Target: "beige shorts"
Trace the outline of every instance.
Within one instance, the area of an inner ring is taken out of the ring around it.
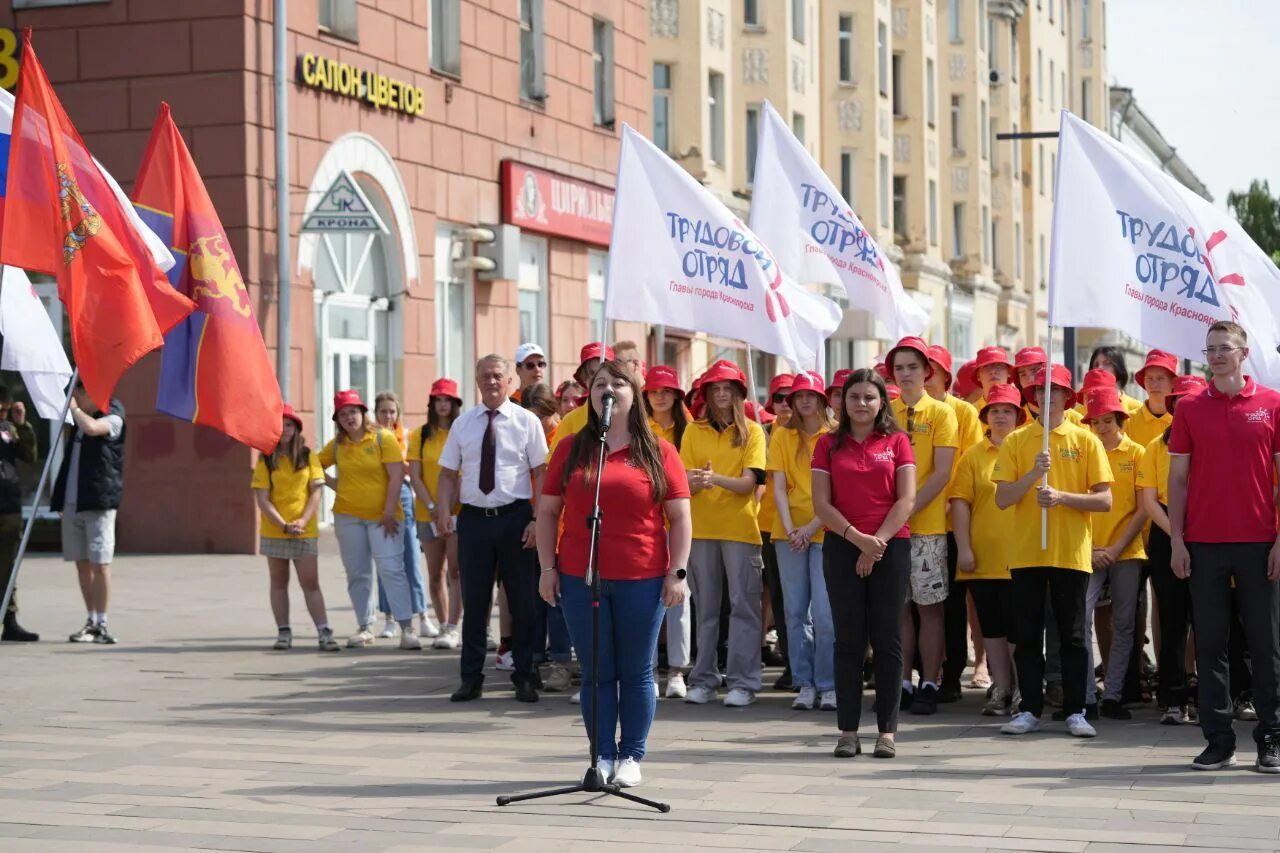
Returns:
[[[943,535],[914,535],[910,536],[911,560],[910,593],[912,602],[918,605],[932,605],[944,603],[948,595],[947,536]]]
[[[73,512],[63,512],[61,522],[63,560],[70,561],[87,561],[101,565],[111,564],[114,554],[116,509]]]

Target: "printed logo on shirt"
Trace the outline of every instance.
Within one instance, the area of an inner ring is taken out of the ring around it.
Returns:
[[[1081,460],[1081,451],[1077,448],[1064,448],[1059,449],[1060,456],[1063,460],[1075,462]]]
[[[1271,411],[1266,408],[1259,408],[1252,411],[1245,412],[1245,420],[1249,423],[1265,423],[1270,424],[1271,420]]]
[[[1125,462],[1123,461],[1116,464],[1116,469],[1122,472],[1130,473],[1134,470],[1134,466],[1132,462]]]
[[[896,456],[894,450],[890,449],[885,450],[876,451],[871,454],[873,463],[891,463],[895,461]]]

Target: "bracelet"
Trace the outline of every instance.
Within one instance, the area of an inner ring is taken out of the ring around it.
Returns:
[[[847,540],[847,534],[850,529],[853,529],[853,526],[850,522],[842,533],[841,538]]]

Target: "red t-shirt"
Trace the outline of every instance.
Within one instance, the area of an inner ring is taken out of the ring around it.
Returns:
[[[1280,453],[1280,393],[1256,383],[1248,377],[1242,392],[1227,398],[1211,384],[1204,392],[1180,400],[1175,412],[1168,448],[1171,455],[1190,457],[1184,535],[1187,542],[1210,543],[1254,543],[1275,541],[1278,532],[1273,491],[1274,454]]]
[[[629,446],[608,454],[600,497],[602,515],[599,560],[600,578],[610,580],[639,580],[664,576],[670,569],[664,505],[653,500],[651,480],[642,468],[634,467],[629,459]],[[551,458],[544,480],[543,494],[563,497],[563,534],[560,539],[558,556],[560,572],[580,577],[585,576],[590,547],[590,529],[586,522],[594,503],[594,478],[588,481],[582,468],[574,472],[562,493],[561,479],[573,442],[562,442]],[[663,467],[667,482],[666,500],[689,498],[690,494],[686,471],[674,446],[660,439]]]
[[[875,535],[897,499],[896,475],[899,468],[915,465],[913,450],[905,432],[897,432],[885,437],[873,432],[862,443],[847,435],[835,450],[836,435],[832,432],[822,435],[815,446],[811,470],[825,472],[830,476],[832,505],[859,531],[867,535]],[[893,538],[909,537],[909,528],[905,523]],[[837,536],[843,531],[831,531]]]

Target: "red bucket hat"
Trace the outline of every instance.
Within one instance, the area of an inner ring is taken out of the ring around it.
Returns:
[[[956,396],[962,399],[966,398],[978,388],[975,377],[974,362],[970,361],[962,364],[956,372],[952,392]]]
[[[988,417],[988,411],[992,406],[1005,404],[1014,406],[1018,413],[1018,425],[1025,423],[1027,416],[1026,412],[1022,405],[1021,393],[1013,386],[1009,384],[1001,384],[992,387],[987,398],[986,403],[979,413],[979,418],[983,423],[987,423]]]
[[[1046,364],[1048,360],[1045,350],[1040,346],[1022,348],[1015,354],[1014,361],[1015,370],[1029,367],[1042,366]]]
[[[1051,372],[1051,381],[1052,385],[1066,390],[1069,395],[1066,404],[1066,408],[1072,408],[1077,404],[1078,398],[1072,382],[1070,371],[1062,364],[1053,364]],[[1027,398],[1032,387],[1044,388],[1046,376],[1045,371],[1043,367],[1036,371],[1032,385],[1025,389]]]
[[[780,392],[785,392],[789,390],[796,375],[788,373],[781,373],[774,376],[769,383],[767,401],[764,407],[765,411],[771,414],[775,414],[773,399],[774,395]]]
[[[827,395],[829,399],[833,396],[838,395],[843,389],[845,383],[853,371],[848,368],[842,368],[837,370],[827,388]]]
[[[950,390],[953,383],[953,358],[951,353],[944,347],[940,345],[930,345],[928,348],[929,359],[940,367],[945,376],[944,385],[945,389]]]
[[[1010,376],[1009,382],[1014,382],[1015,365],[1003,348],[998,346],[988,346],[979,350],[972,364],[972,377],[975,383],[981,370],[987,366],[1003,365],[1009,368]]]
[[[1086,394],[1086,413],[1082,422],[1088,424],[1110,413],[1128,414],[1121,401],[1118,390],[1112,389],[1099,388],[1091,393]]]
[[[1087,394],[1103,389],[1116,389],[1116,377],[1109,371],[1103,368],[1095,368],[1090,370],[1085,374],[1082,385],[1082,391]]]
[[[725,360],[714,362],[702,376],[702,389],[714,383],[727,381],[736,383],[740,388],[745,398],[748,394],[746,379],[742,371],[735,363]],[[704,391],[701,396],[706,396]]]
[[[360,408],[363,412],[368,413],[368,408],[362,400],[358,391],[354,390],[346,390],[335,393],[333,400],[333,420],[336,422],[339,410],[349,406],[355,406]]]
[[[812,372],[804,372],[796,375],[787,395],[787,401],[790,406],[794,395],[806,391],[817,394],[825,406],[829,401],[824,387],[824,382],[821,376]]]
[[[1176,380],[1178,376],[1178,358],[1172,354],[1158,349],[1154,349],[1147,353],[1144,366],[1136,372],[1135,379],[1139,386],[1145,388],[1145,378],[1147,370],[1151,368],[1163,368],[1172,374]]]
[[[1193,375],[1180,375],[1175,381],[1173,389],[1168,396],[1171,397],[1177,397],[1188,396],[1198,394],[1206,390],[1208,386],[1208,382],[1201,377]]]
[[[440,397],[447,397],[462,405],[462,400],[460,396],[457,381],[447,378],[439,378],[431,385],[429,393],[429,398]]]
[[[660,365],[652,368],[646,373],[643,391],[648,392],[666,389],[672,390],[683,399],[684,393],[675,370],[668,366]]]
[[[762,425],[767,425],[776,421],[776,416],[766,410],[763,406],[759,406],[753,401],[747,401],[744,405],[744,415],[748,421],[760,423]]]
[[[886,386],[888,400],[893,401],[899,399],[901,396],[901,392],[897,385],[890,384]]]
[[[901,339],[886,355],[884,364],[890,375],[885,381],[890,381],[893,376],[893,368],[894,358],[899,350],[910,350],[919,354],[926,367],[925,379],[932,375],[932,367],[929,363],[930,357],[929,346],[922,338],[915,336],[909,336]]]
[[[612,347],[606,345],[602,347],[601,342],[591,342],[581,348],[579,362],[579,370],[583,364],[589,361],[602,358],[607,361],[615,360],[615,353]]]
[[[290,404],[284,403],[282,411],[282,417],[293,422],[299,430],[303,430],[303,422],[301,418]]]

